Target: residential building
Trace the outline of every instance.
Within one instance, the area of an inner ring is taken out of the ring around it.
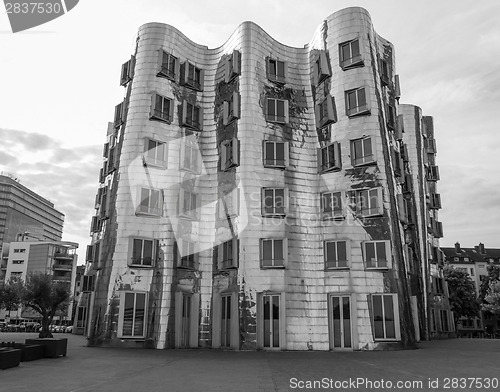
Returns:
[[[76,276],[77,262],[77,258],[76,249],[79,247],[77,243],[65,241],[19,241],[5,244],[4,249],[9,249],[8,253],[2,255],[2,260],[6,265],[6,270],[5,279],[0,282],[3,283],[13,278],[25,280],[29,273],[40,272],[52,275],[54,280],[69,283],[72,294],[74,292]],[[20,307],[16,312],[0,311],[0,319],[4,319],[6,315],[12,318],[36,318],[41,317],[31,310]],[[71,320],[72,312],[72,306],[69,306],[66,313],[58,315],[58,318]]]
[[[0,250],[4,243],[9,243],[21,240],[23,238],[30,240],[40,240],[61,241],[64,219],[64,215],[54,208],[54,204],[37,194],[20,183],[14,176],[2,173],[0,176]],[[0,281],[5,280],[6,266],[3,258],[0,267]],[[8,254],[9,249],[4,249],[3,253]]]
[[[400,90],[393,45],[376,33],[367,10],[348,7],[327,17],[303,49],[280,44],[253,22],[243,22],[222,47],[211,49],[193,42],[172,26],[151,22],[140,27],[133,56],[121,66],[120,84],[124,87],[124,99],[115,108],[114,122],[109,124],[88,248],[82,298],[78,306],[78,328],[89,337],[89,345],[117,345],[161,348],[178,347],[289,350],[352,350],[414,347],[421,334],[426,337],[425,280],[424,258],[409,259],[406,240],[410,219],[403,192],[410,164],[403,162],[402,121],[398,119]]]
[[[460,243],[456,242],[454,247],[440,247],[444,254],[444,258],[445,264],[457,269],[459,269],[467,273],[474,284],[478,297],[480,293],[481,283],[485,280],[488,275],[487,269],[489,265],[500,265],[500,249],[496,248],[486,248],[484,244],[480,243],[472,248],[465,248],[461,247]],[[475,336],[484,331],[488,327],[492,329],[500,330],[500,319],[495,317],[491,313],[481,311],[480,316],[472,319],[461,318],[457,327],[457,332],[462,335],[468,335]]]
[[[437,151],[433,118],[429,116],[423,116],[420,108],[413,105],[403,104],[398,106],[404,130],[403,139],[405,146],[403,150],[403,160],[408,162],[408,172],[403,191],[406,205],[410,212],[410,226],[406,238],[409,259],[419,260],[414,264],[421,266],[420,277],[425,295],[421,296],[423,303],[419,305],[420,312],[426,314],[421,319],[426,321],[427,339],[453,337],[455,333],[453,315],[450,306],[448,289],[443,275],[444,261],[442,252],[439,247],[439,241],[443,236],[443,226],[438,217],[439,210],[442,206],[437,184],[440,178],[436,158]]]

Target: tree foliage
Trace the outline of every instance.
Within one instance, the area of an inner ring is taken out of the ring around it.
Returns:
[[[487,268],[488,275],[486,277],[481,283],[480,289],[479,292],[479,299],[481,303],[485,303],[485,298],[489,290],[490,284],[491,282],[500,281],[500,266],[496,265],[489,265]]]
[[[59,281],[54,281],[51,275],[40,273],[33,273],[28,275],[27,279],[23,286],[21,297],[22,303],[27,307],[29,307],[41,315],[41,319],[42,328],[39,335],[39,338],[52,337],[49,327],[57,311],[66,309],[70,299],[70,284]]]
[[[451,309],[454,313],[455,319],[455,324],[457,323],[458,319],[462,317],[473,318],[479,316],[480,305],[476,295],[475,287],[473,281],[467,273],[461,270],[450,267],[446,267],[444,270],[444,277],[447,283],[449,292],[449,298]]]
[[[488,291],[484,298],[484,302],[486,302],[482,304],[482,309],[490,312],[494,314],[500,315],[500,281],[491,281],[489,287]]]
[[[17,310],[21,304],[22,281],[14,278],[11,278],[7,283],[0,288],[0,309],[4,309],[10,312],[10,311]]]

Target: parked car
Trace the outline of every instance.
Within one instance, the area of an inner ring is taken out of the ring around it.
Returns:
[[[0,322],[0,332],[5,332],[6,330],[6,325],[8,325],[4,322]]]
[[[68,333],[72,333],[73,327],[72,325],[68,325],[70,326],[66,326],[65,332]]]

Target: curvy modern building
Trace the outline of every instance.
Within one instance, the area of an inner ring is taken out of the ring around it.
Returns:
[[[375,32],[367,10],[351,7],[327,17],[303,49],[280,44],[254,23],[244,21],[222,47],[211,49],[193,42],[170,25],[151,23],[140,27],[133,56],[122,67],[120,82],[125,89],[124,100],[115,107],[115,121],[109,124],[91,234],[78,320],[91,345],[121,345],[155,347],[202,347],[242,349],[337,350],[381,349],[390,346],[411,348],[427,326],[421,260],[408,256],[408,210],[403,190],[409,163],[403,160],[403,117],[398,117],[399,85],[393,45]]]

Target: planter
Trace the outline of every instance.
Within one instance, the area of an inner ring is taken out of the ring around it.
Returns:
[[[14,343],[12,347],[13,347],[22,351],[21,358],[21,362],[34,360],[41,359],[44,357],[44,346],[38,344],[34,345],[30,345],[21,343]]]
[[[21,350],[11,348],[4,347],[0,348],[0,369],[5,369],[14,367],[19,366],[19,365],[21,358]]]
[[[41,338],[37,339],[26,339],[26,345],[40,345],[44,346],[44,358],[56,358],[60,356],[66,356],[67,348],[67,338]]]

